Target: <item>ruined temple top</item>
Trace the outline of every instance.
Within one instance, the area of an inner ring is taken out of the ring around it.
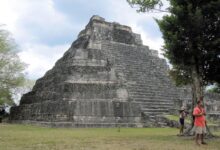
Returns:
[[[97,20],[101,21],[105,21],[105,19],[97,15],[93,15],[90,20],[90,21]]]
[[[105,19],[99,16],[95,15],[93,16],[92,16],[89,22],[86,26],[84,30],[83,30],[79,33],[78,38],[86,36],[89,36],[91,40],[100,40],[100,41],[104,40],[113,41],[121,43],[137,45],[142,45],[142,42],[140,34],[133,33],[131,27],[124,25],[122,25],[116,22],[109,22],[105,21]]]

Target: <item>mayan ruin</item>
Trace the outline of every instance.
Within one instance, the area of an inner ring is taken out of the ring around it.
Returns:
[[[114,127],[118,125],[126,127],[144,127],[157,125],[160,126],[167,125],[157,121],[157,116],[174,113],[183,103],[190,103],[191,93],[189,88],[177,88],[168,75],[168,66],[165,59],[159,58],[157,51],[149,49],[149,47],[142,44],[142,40],[140,34],[133,33],[130,27],[113,22],[106,22],[104,18],[97,16],[93,16],[90,20],[85,29],[80,32],[77,39],[65,53],[56,63],[54,67],[45,74],[42,78],[38,79],[31,92],[24,95],[21,100],[20,105],[12,108],[10,119],[15,122],[29,123],[60,127]],[[210,112],[215,112],[214,116],[220,111],[219,102],[215,101],[220,97],[211,96],[213,100],[209,99],[208,108]]]

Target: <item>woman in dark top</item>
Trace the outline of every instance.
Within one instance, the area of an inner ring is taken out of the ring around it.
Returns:
[[[180,125],[180,135],[183,135],[184,125],[184,121],[187,114],[184,107],[182,107],[180,111],[179,119]]]

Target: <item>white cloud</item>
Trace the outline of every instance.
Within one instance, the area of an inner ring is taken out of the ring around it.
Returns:
[[[1,0],[1,4],[2,3],[4,4],[0,6],[0,8],[3,7],[6,9],[1,10],[1,14],[0,18],[1,22],[7,24],[8,27],[9,25],[9,29],[13,34],[14,38],[16,39],[19,44],[21,44],[29,42],[38,41],[45,37],[52,39],[57,37],[62,36],[73,30],[74,26],[72,26],[72,23],[66,17],[63,13],[58,11],[54,8],[54,4],[52,0],[20,0],[19,3],[15,0]]]
[[[33,45],[25,45],[24,49],[26,49],[26,50],[19,53],[20,58],[26,63],[29,64],[27,69],[28,75],[30,78],[34,78],[35,79],[40,77],[44,75],[46,71],[52,68],[57,60],[62,57],[62,56],[67,49],[68,49],[69,45],[60,45],[51,47],[44,45],[37,45],[31,44]],[[44,51],[51,54],[44,55],[46,54],[43,52],[39,52],[39,50],[42,51]]]
[[[11,31],[15,28],[15,23],[18,18],[18,16],[15,12],[12,5],[11,6],[10,1],[5,0],[1,0],[0,3],[0,24],[4,24],[7,25],[7,29]]]
[[[52,67],[57,59],[66,51],[68,46],[66,44],[62,44],[53,46],[44,43],[39,43],[39,38],[45,38],[46,35],[49,40],[58,37],[71,31],[76,26],[72,26],[72,24],[65,16],[65,15],[58,11],[54,8],[52,0],[20,0],[19,2],[16,0],[0,0],[0,24],[6,24],[6,29],[10,31],[18,44],[21,51],[19,54],[21,60],[25,62],[28,66],[26,71],[29,77],[35,79],[40,77],[48,70]],[[40,29],[39,33],[33,33],[33,25]]]

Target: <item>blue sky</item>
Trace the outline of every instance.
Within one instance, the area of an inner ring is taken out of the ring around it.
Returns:
[[[125,0],[0,0],[0,24],[5,24],[4,28],[10,31],[12,35],[19,47],[20,51],[19,55],[23,62],[29,65],[27,66],[26,72],[29,78],[33,79],[37,79],[45,74],[45,72],[53,67],[55,63],[71,45],[71,44],[76,38],[79,32],[85,27],[92,15],[98,15],[102,17],[107,21],[112,22],[118,22],[118,23],[130,26],[134,32],[141,34],[144,45],[148,45],[152,49],[160,50],[163,43],[162,35],[158,27],[153,18],[160,18],[165,14],[161,13],[137,13],[135,9],[131,8]]]

